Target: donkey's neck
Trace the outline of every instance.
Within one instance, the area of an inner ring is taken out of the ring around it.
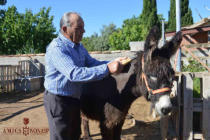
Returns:
[[[121,101],[121,106],[123,109],[127,109],[128,110],[133,101],[139,97],[137,93],[136,95],[136,87],[137,89],[136,82],[136,73],[135,75],[134,71],[132,71],[128,73],[124,73],[114,76],[113,76],[116,81],[117,84],[117,88],[120,94],[119,97],[120,95]]]
[[[127,104],[129,107],[133,102],[134,101],[139,97],[140,97],[138,93],[137,95],[136,77],[136,74],[132,74],[128,79],[128,81],[125,86],[123,90],[122,88],[121,95],[121,97],[125,105]]]

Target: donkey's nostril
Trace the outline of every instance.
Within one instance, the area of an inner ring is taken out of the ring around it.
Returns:
[[[165,115],[166,115],[173,109],[170,107],[165,107],[161,109],[161,112]]]

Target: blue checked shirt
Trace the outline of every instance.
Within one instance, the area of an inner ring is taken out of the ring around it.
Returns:
[[[45,89],[54,94],[65,96],[69,96],[77,98],[80,98],[82,86],[84,82],[93,81],[102,79],[108,75],[109,71],[107,65],[108,61],[98,61],[90,56],[87,51],[83,46],[82,44],[78,44],[78,45],[75,44],[65,37],[60,33],[58,37],[56,38],[48,45],[45,56],[46,70],[45,81],[44,83]]]

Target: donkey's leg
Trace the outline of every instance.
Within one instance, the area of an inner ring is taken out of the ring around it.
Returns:
[[[113,137],[114,140],[121,140],[121,137],[122,127],[124,123],[124,120],[122,121],[116,126],[115,126],[113,130],[114,130]]]
[[[89,122],[87,117],[83,114],[81,112],[82,116],[82,128],[83,136],[83,140],[92,140],[90,136],[89,126]]]
[[[100,121],[100,127],[102,138],[102,140],[114,140],[113,137],[114,130],[106,127],[106,123],[105,125],[104,121]]]

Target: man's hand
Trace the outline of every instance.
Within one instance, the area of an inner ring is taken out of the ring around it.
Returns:
[[[116,74],[120,73],[123,69],[124,64],[121,62],[123,62],[129,58],[126,57],[120,57],[118,58],[113,61],[109,63],[108,64],[108,68],[111,74]]]
[[[128,59],[128,57],[119,57],[115,59],[115,61],[119,61],[120,62],[124,60]]]
[[[123,68],[123,67],[120,63],[119,61],[113,61],[107,64],[110,74],[111,73],[112,74],[116,74],[120,73]]]

